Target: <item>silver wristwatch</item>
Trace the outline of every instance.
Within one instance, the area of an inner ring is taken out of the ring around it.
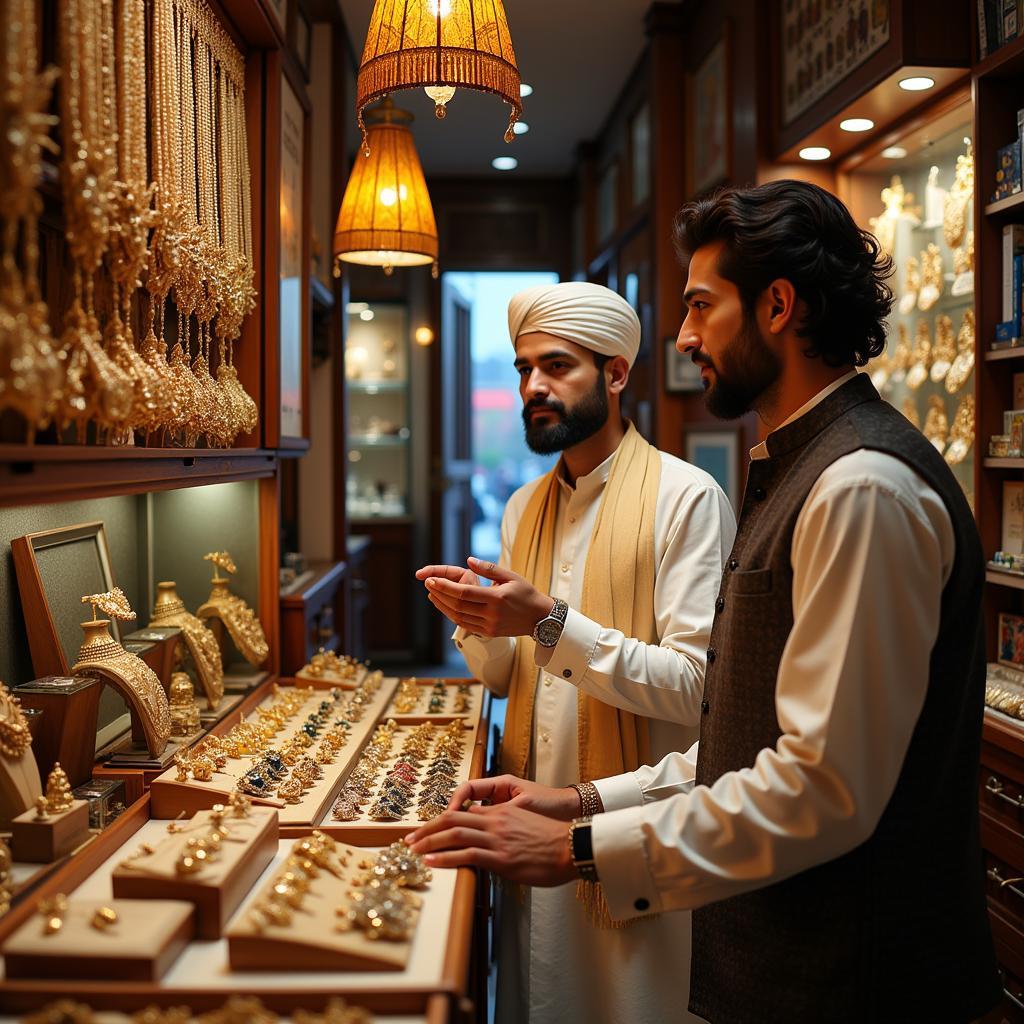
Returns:
[[[557,643],[564,627],[568,611],[568,606],[566,602],[560,599],[555,599],[554,605],[549,613],[535,625],[532,635],[533,639],[541,646],[547,648],[553,648]]]

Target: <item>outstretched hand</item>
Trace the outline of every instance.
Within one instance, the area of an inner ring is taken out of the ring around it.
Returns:
[[[414,853],[422,854],[429,865],[437,867],[473,866],[482,868],[519,883],[535,886],[556,886],[576,879],[576,871],[570,855],[567,823],[525,809],[511,800],[494,806],[473,805],[468,811],[447,811],[407,836],[406,840]]]
[[[416,577],[424,582],[430,601],[454,624],[478,635],[488,637],[530,635],[538,622],[551,612],[554,602],[553,598],[541,592],[521,576],[492,562],[486,562],[470,557],[468,569],[455,566],[427,566],[417,572]],[[492,586],[480,586],[479,576],[492,581]]]
[[[493,778],[475,779],[462,784],[453,793],[448,810],[460,810],[467,801],[484,802],[494,805],[512,803],[522,808],[566,823],[582,814],[579,793],[573,787],[554,788],[507,774]]]

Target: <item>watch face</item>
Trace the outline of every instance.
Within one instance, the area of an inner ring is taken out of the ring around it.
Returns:
[[[549,647],[553,647],[559,640],[563,627],[562,623],[549,618],[541,621],[536,628],[536,639],[542,646]]]

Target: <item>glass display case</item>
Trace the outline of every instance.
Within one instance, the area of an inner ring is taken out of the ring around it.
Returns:
[[[354,519],[403,517],[410,513],[410,465],[409,324],[408,311],[404,303],[352,301],[348,303],[345,360],[348,419],[346,445],[348,463],[346,485],[348,517]]]
[[[975,348],[972,111],[969,101],[955,107],[857,163],[847,177],[848,204],[862,226],[873,233],[895,262],[895,272],[890,282],[896,299],[888,323],[888,349],[867,368],[880,393],[928,437],[950,466],[973,507],[974,503],[975,420],[974,363]]]

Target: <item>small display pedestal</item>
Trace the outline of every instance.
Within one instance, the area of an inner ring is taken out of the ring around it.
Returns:
[[[70,808],[65,811],[48,814],[47,818],[39,819],[35,807],[12,819],[12,854],[16,861],[34,863],[51,863],[78,847],[89,836],[89,803],[84,800],[74,800]]]

